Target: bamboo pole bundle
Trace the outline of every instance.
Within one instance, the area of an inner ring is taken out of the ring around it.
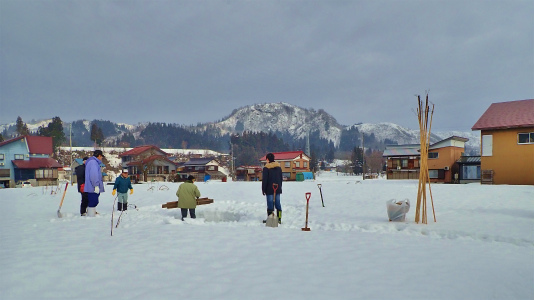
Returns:
[[[428,182],[428,189],[430,194],[433,214],[435,223],[436,220],[432,194],[430,186],[430,180],[428,168],[428,151],[430,140],[431,125],[434,111],[434,105],[432,105],[431,111],[428,105],[428,93],[426,96],[426,101],[423,108],[423,102],[418,95],[418,105],[417,112],[420,130],[420,153],[421,157],[420,164],[420,170],[418,188],[417,200],[415,220],[416,224],[420,221],[425,224],[427,224],[427,191],[426,187]],[[430,114],[430,122],[429,119],[429,112]]]

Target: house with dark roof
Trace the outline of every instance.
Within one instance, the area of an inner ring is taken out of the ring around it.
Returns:
[[[534,99],[495,103],[491,104],[488,108],[474,125],[471,130],[481,130],[481,183],[500,184],[534,185]]]
[[[197,181],[206,181],[210,179],[222,179],[227,176],[220,169],[220,165],[218,161],[213,157],[207,157],[203,158],[191,158],[186,162],[182,164],[182,172],[186,173],[181,176],[185,178],[190,175],[194,176]]]
[[[428,152],[428,160],[427,160],[430,182],[437,183],[453,183],[455,179],[454,174],[458,174],[459,171],[457,161],[461,157],[465,150],[465,143],[469,140],[466,138],[455,136],[450,137],[429,145]],[[420,144],[410,144],[406,145],[387,145],[383,155],[387,160],[387,169],[386,173],[388,179],[418,179],[420,171]]]
[[[386,173],[387,179],[419,179],[420,144],[406,144],[404,145],[387,145],[383,153],[383,157],[386,157]]]
[[[165,152],[158,147],[153,145],[142,145],[144,146],[139,146],[120,154],[122,169],[128,169],[130,177],[136,181],[166,181],[170,175],[176,173],[176,164],[168,158],[169,154]]]
[[[58,176],[58,168],[62,167],[57,161],[50,157],[53,152],[52,141],[52,137],[32,136],[20,136],[15,138],[0,142],[0,185],[7,187],[15,187],[16,182],[29,180],[36,185],[46,185],[57,184]]]
[[[284,180],[295,181],[297,177],[297,173],[306,172],[310,172],[310,157],[306,155],[303,151],[289,151],[287,152],[273,152],[276,161],[280,163]],[[267,163],[266,155],[259,159],[263,165]]]

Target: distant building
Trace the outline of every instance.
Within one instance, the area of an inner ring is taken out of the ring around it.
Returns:
[[[136,181],[166,181],[170,175],[176,172],[176,164],[168,158],[168,154],[156,146],[152,145],[146,145],[137,147],[120,154],[122,169],[127,168],[129,172],[129,176]]]
[[[63,167],[57,161],[50,157],[53,152],[52,141],[52,137],[32,136],[20,136],[15,138],[0,142],[0,185],[7,187],[15,187],[15,184],[20,181],[30,181],[34,185],[56,185],[58,182],[58,169]]]
[[[219,170],[220,166],[218,161],[213,157],[207,157],[205,158],[192,158],[188,161],[183,164],[182,169],[186,174],[181,175],[186,177],[193,174],[197,181],[205,181],[211,179],[222,179],[227,176]]]
[[[420,144],[407,144],[405,145],[387,145],[383,153],[383,157],[386,157],[387,163],[386,172],[387,179],[419,179]]]
[[[452,183],[456,180],[454,174],[459,172],[457,162],[465,151],[465,143],[469,140],[466,138],[453,136],[429,145],[428,154],[428,167],[430,182]],[[383,155],[387,160],[387,167],[386,169],[387,179],[418,179],[420,171],[420,144],[408,144],[406,145],[390,145],[386,146]]]
[[[272,154],[275,156],[275,161],[280,163],[284,180],[296,181],[296,174],[300,172],[310,172],[310,157],[306,155],[303,151],[290,151],[288,152],[276,152]],[[266,156],[263,156],[259,161],[264,165],[267,161]]]
[[[523,100],[497,103],[490,104],[490,106],[473,126],[471,130],[481,130],[481,183],[500,184],[534,185],[534,99]]]
[[[257,181],[261,180],[262,171],[263,167],[261,166],[239,166],[236,170],[236,180],[239,181]]]

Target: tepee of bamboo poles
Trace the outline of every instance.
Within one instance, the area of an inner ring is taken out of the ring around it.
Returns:
[[[428,149],[430,142],[430,136],[432,120],[434,110],[434,106],[432,103],[432,109],[429,108],[428,93],[426,96],[426,103],[423,102],[418,94],[418,105],[417,112],[420,130],[420,153],[421,157],[418,189],[415,222],[417,223],[421,222],[427,225],[427,182],[428,184],[428,190],[430,194],[431,201],[434,218],[434,223],[436,220],[430,183],[430,179],[428,169]],[[429,118],[429,112],[430,114],[430,121]]]

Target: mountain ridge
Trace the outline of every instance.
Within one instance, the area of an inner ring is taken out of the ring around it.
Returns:
[[[296,140],[305,140],[308,135],[327,141],[333,144],[335,148],[348,145],[359,146],[360,136],[356,135],[365,134],[383,145],[390,144],[410,144],[419,143],[419,130],[412,130],[390,122],[372,123],[357,123],[348,126],[339,124],[335,118],[322,109],[305,108],[282,102],[276,103],[253,104],[233,110],[231,114],[219,121],[199,124],[195,126],[189,126],[174,124],[169,124],[202,134],[208,131],[213,135],[223,136],[243,133],[244,131],[255,132],[270,132],[288,136]],[[65,135],[68,139],[70,124],[77,128],[76,136],[81,135],[88,139],[87,135],[90,130],[91,123],[96,121],[106,128],[105,136],[108,143],[116,142],[125,134],[131,134],[138,139],[146,126],[153,122],[139,123],[135,125],[99,120],[78,120],[71,122],[63,122]],[[480,145],[480,134],[476,132],[446,131],[444,132],[431,132],[431,142],[433,143],[451,136],[460,136],[470,139],[466,144],[466,152],[478,153]],[[39,126],[46,126],[52,119],[36,121],[32,123],[26,123],[31,132],[37,132]],[[8,128],[13,130],[15,123],[0,125],[0,132],[9,132]]]

